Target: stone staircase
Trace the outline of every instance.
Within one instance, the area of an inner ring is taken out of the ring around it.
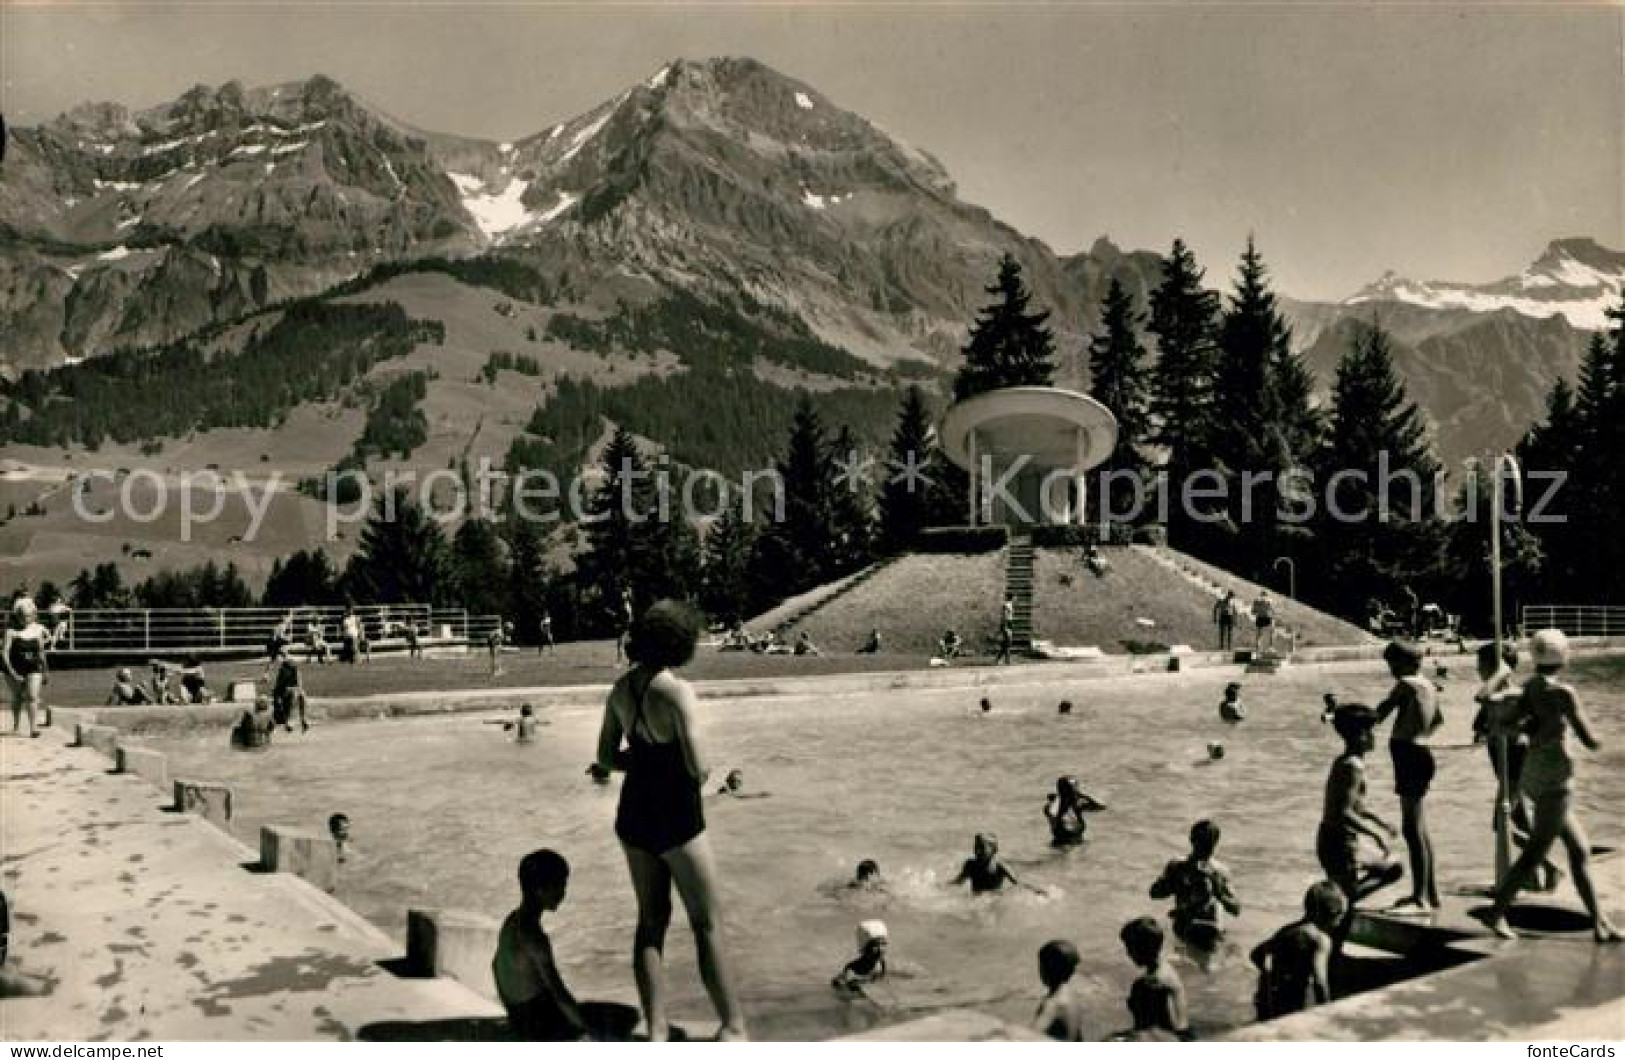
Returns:
[[[1034,636],[1033,618],[1034,568],[1034,553],[1031,537],[1027,535],[1012,535],[1008,546],[1006,565],[1006,592],[1014,598],[1013,650],[1028,654],[1032,648]]]

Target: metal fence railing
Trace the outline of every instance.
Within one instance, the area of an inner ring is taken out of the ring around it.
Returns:
[[[55,623],[52,645],[54,651],[99,652],[154,652],[196,650],[256,650],[265,646],[278,626],[291,617],[294,644],[306,643],[314,629],[319,629],[324,639],[336,644],[345,610],[342,606],[306,606],[290,608],[210,608],[97,609],[75,610],[60,616],[47,616],[47,624]],[[436,609],[424,604],[361,605],[354,608],[369,642],[403,640],[409,627],[425,640],[481,640],[502,623],[499,615],[471,615],[463,609]]]
[[[1597,605],[1526,605],[1520,610],[1523,629],[1529,631],[1547,628],[1556,628],[1571,636],[1625,636],[1625,606]]]

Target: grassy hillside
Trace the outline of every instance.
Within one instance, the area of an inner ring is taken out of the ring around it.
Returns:
[[[1276,612],[1281,621],[1299,631],[1301,644],[1343,644],[1364,642],[1372,639],[1366,631],[1337,617],[1288,599],[1278,588],[1272,588],[1271,594],[1276,604]],[[1263,587],[1189,555],[1172,550],[1164,550],[1165,554],[1221,590],[1232,590],[1249,606]]]
[[[887,653],[930,655],[943,631],[953,627],[972,650],[984,652],[997,631],[1004,588],[1004,552],[979,555],[910,555],[902,557],[867,581],[820,610],[795,629],[806,629],[820,649],[830,653],[852,653],[865,642],[871,629],[879,628]]]
[[[1079,563],[1075,550],[1038,550],[1035,557],[1034,636],[1065,646],[1095,645],[1108,652],[1128,651],[1130,641],[1188,645],[1201,651],[1218,648],[1217,629],[1211,620],[1215,597],[1185,577],[1168,569],[1140,549],[1109,549],[1105,553],[1112,567],[1104,578],[1097,578]],[[1298,632],[1300,645],[1357,643],[1365,638],[1355,627],[1301,605],[1288,603],[1276,610],[1282,621]],[[1259,588],[1227,575],[1227,580],[1248,603],[1256,596]],[[1251,629],[1237,626],[1236,646],[1251,646]],[[1071,586],[1062,584],[1063,575],[1071,576]],[[1152,626],[1140,625],[1141,618],[1152,621]]]

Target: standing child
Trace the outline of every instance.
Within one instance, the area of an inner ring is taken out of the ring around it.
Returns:
[[[503,672],[500,663],[500,656],[507,640],[508,626],[507,622],[499,622],[488,634],[486,640],[489,658],[491,676],[500,676]]]
[[[1528,886],[1536,870],[1559,838],[1568,851],[1574,886],[1591,917],[1596,942],[1619,942],[1621,935],[1600,909],[1589,870],[1590,841],[1572,807],[1575,757],[1569,738],[1571,732],[1586,749],[1595,752],[1601,748],[1574,688],[1558,678],[1570,655],[1566,636],[1555,628],[1538,631],[1530,642],[1537,673],[1524,687],[1520,709],[1531,734],[1521,780],[1523,790],[1534,803],[1534,815],[1527,844],[1504,878],[1498,882],[1485,921],[1502,938],[1516,938],[1506,916],[1518,892]]]
[[[1219,714],[1222,720],[1229,724],[1237,724],[1246,718],[1246,709],[1239,699],[1239,695],[1242,686],[1236,682],[1231,682],[1225,686],[1222,702],[1219,706]]]
[[[1425,817],[1425,800],[1437,768],[1428,740],[1443,725],[1433,685],[1421,677],[1422,651],[1410,642],[1392,641],[1384,651],[1384,659],[1397,683],[1377,709],[1378,726],[1391,715],[1397,715],[1390,736],[1390,751],[1394,765],[1395,789],[1401,801],[1402,829],[1408,851],[1412,877],[1412,894],[1392,907],[1391,912],[1433,914],[1440,906],[1432,844]]]
[[[1477,654],[1477,671],[1482,684],[1474,699],[1480,705],[1472,723],[1474,742],[1485,742],[1493,773],[1504,790],[1508,811],[1506,823],[1513,842],[1522,847],[1526,842],[1530,827],[1529,801],[1522,791],[1521,778],[1529,743],[1528,736],[1519,723],[1521,689],[1516,685],[1514,675],[1518,665],[1518,650],[1511,642],[1503,642],[1498,653],[1496,644],[1492,641],[1481,646]],[[1538,890],[1554,891],[1561,873],[1548,859],[1540,866]],[[1502,825],[1502,803],[1498,796],[1491,827],[1498,832]]]
[[[1141,917],[1128,923],[1121,929],[1120,938],[1129,957],[1142,971],[1132,984],[1127,1003],[1134,1023],[1128,1037],[1154,1037],[1161,1033],[1186,1041],[1191,1038],[1182,983],[1177,974],[1163,956],[1165,936],[1160,924],[1152,917]]]
[[[1258,1019],[1262,1021],[1288,1015],[1331,1000],[1329,968],[1333,945],[1332,936],[1346,915],[1348,907],[1343,891],[1332,881],[1321,881],[1310,887],[1304,898],[1304,917],[1282,928],[1251,952],[1250,959],[1260,972],[1255,1001]]]
[[[306,698],[298,666],[291,656],[284,656],[276,672],[272,695],[274,721],[291,733],[290,719],[296,712],[303,732],[309,732],[306,710]]]
[[[1038,955],[1039,976],[1047,992],[1035,1015],[1034,1029],[1054,1040],[1070,1042],[1083,1042],[1083,1005],[1072,980],[1080,961],[1080,956],[1074,944],[1065,940],[1052,940],[1040,948]]]
[[[1240,906],[1231,889],[1226,868],[1214,857],[1221,835],[1220,829],[1213,821],[1204,819],[1193,825],[1189,834],[1191,852],[1187,858],[1169,862],[1149,891],[1153,899],[1173,898],[1176,904],[1171,917],[1176,937],[1201,950],[1212,950],[1223,937],[1221,910],[1233,916],[1240,915]]]

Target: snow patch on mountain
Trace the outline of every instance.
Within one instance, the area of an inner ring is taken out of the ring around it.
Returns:
[[[521,226],[531,217],[521,200],[529,185],[528,181],[512,179],[500,191],[493,193],[484,190],[483,182],[463,174],[448,174],[463,192],[462,203],[479,228],[490,238],[494,239]]]
[[[579,196],[568,192],[558,192],[559,198],[558,203],[549,209],[535,216],[535,223],[545,223],[553,220],[579,201]]]
[[[1607,310],[1617,305],[1625,282],[1625,257],[1587,241],[1561,241],[1550,246],[1544,255],[1520,274],[1489,284],[1477,285],[1444,281],[1413,281],[1390,272],[1343,302],[1352,305],[1388,301],[1438,309],[1461,309],[1475,313],[1490,313],[1507,310],[1538,320],[1562,315],[1572,326],[1589,331],[1608,328]]]
[[[663,67],[648,79],[646,84],[649,89],[654,90],[660,88],[666,81],[670,71],[670,66],[668,65]]]
[[[802,109],[810,110],[814,108],[814,104],[807,94],[799,91],[795,93],[795,100],[798,107]]]
[[[600,117],[574,135],[570,146],[559,159],[561,164],[570,160],[603,129],[617,108],[610,108]]]

